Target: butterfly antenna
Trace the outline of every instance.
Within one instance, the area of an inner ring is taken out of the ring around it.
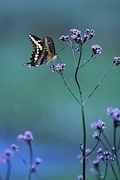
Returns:
[[[61,63],[62,63],[58,54],[60,52],[65,49],[63,48],[61,48],[57,53],[57,58],[60,62]]]
[[[61,48],[57,53],[57,54],[63,50],[65,48]]]

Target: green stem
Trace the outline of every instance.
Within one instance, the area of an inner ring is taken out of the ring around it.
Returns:
[[[22,160],[26,167],[28,167],[26,161],[25,160],[19,151],[20,150],[16,150],[16,152],[17,152],[19,156]]]
[[[90,58],[88,60],[84,61],[84,63],[78,68],[81,68],[85,66],[89,61],[90,63],[90,61],[94,55],[93,53]]]
[[[114,137],[113,135],[114,141],[113,139],[114,143],[115,151],[116,161],[119,172],[120,174],[120,167],[119,160],[117,152],[116,138],[116,127],[114,127]]]
[[[105,171],[103,180],[105,180],[107,175],[108,167],[108,162],[107,160]]]
[[[112,147],[109,141],[104,132],[102,132],[102,134],[104,138],[108,144],[110,148]]]
[[[100,139],[99,141],[101,133],[99,133],[99,134],[96,145],[94,147],[86,156],[85,154],[85,158],[91,154],[92,154],[93,150],[94,151],[98,145],[100,141]]]
[[[86,157],[85,159],[86,151],[86,129],[85,116],[84,111],[84,107],[82,104],[81,108],[82,114],[82,118],[83,132],[83,179],[86,180]]]
[[[7,169],[6,180],[9,180],[10,179],[11,169],[11,162],[9,158],[7,161]]]
[[[78,73],[81,59],[82,55],[82,47],[80,47],[80,53],[77,65],[75,72],[75,81],[77,85],[80,96],[81,104],[82,102],[82,94],[80,85],[78,79]]]
[[[101,84],[105,78],[110,72],[111,71],[113,70],[114,66],[112,66],[105,74],[99,82],[94,89],[83,103],[84,105],[88,100],[94,93]]]
[[[31,142],[29,140],[28,144],[30,152],[30,163],[28,175],[28,180],[31,180],[31,167],[33,159],[33,154]]]
[[[64,83],[66,87],[71,94],[80,105],[81,105],[81,103],[74,94],[71,90],[67,84],[65,79],[63,75],[64,74],[60,74],[62,77]]]
[[[118,178],[115,171],[113,164],[109,161],[114,175],[115,179],[116,180],[118,180]]]
[[[79,91],[81,105],[82,119],[83,133],[83,164],[82,169],[83,179],[86,180],[86,157],[85,159],[86,151],[86,127],[85,118],[84,107],[82,97],[82,93],[80,85],[78,78],[78,74],[81,60],[82,54],[82,46],[80,46],[80,53],[78,61],[75,72],[75,81],[78,88],[78,93]]]

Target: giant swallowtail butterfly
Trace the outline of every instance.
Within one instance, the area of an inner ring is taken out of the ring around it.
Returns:
[[[28,36],[32,43],[34,48],[34,50],[31,55],[30,62],[24,63],[24,65],[29,65],[29,67],[34,66],[34,67],[44,64],[42,63],[47,64],[51,61],[57,58],[57,54],[55,52],[55,48],[54,43],[52,39],[52,38],[45,36],[43,39],[43,40],[34,35],[30,35],[32,34],[28,35]]]

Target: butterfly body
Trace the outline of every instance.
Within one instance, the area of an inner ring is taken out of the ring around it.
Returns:
[[[32,43],[34,48],[34,50],[31,55],[30,62],[23,64],[25,65],[29,65],[29,67],[33,66],[35,67],[43,64],[47,64],[46,65],[51,61],[57,58],[57,54],[55,52],[55,48],[54,43],[52,39],[52,38],[45,36],[43,39],[43,40],[34,35],[30,35],[32,34],[28,35],[28,36]]]

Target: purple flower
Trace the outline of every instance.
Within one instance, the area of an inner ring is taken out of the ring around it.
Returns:
[[[120,110],[118,108],[114,108],[114,110],[112,107],[108,107],[107,110],[107,114],[113,118],[114,127],[116,127],[120,126]]]
[[[72,33],[71,37],[75,42],[79,44],[79,43],[82,44],[82,35],[80,30],[76,29],[71,29],[70,32]]]
[[[34,140],[33,135],[31,131],[25,131],[24,136],[24,140],[29,141],[33,140],[33,138]]]
[[[88,40],[90,40],[94,35],[95,37],[95,30],[91,29],[90,31],[90,29],[86,29],[85,31],[83,43],[84,43]]]
[[[94,167],[95,170],[99,170],[99,166],[101,158],[100,156],[97,156],[95,160],[92,161],[92,163]]]
[[[77,29],[73,28],[71,30],[70,28],[71,35],[71,39],[77,43],[78,44],[82,46],[87,40],[90,40],[94,35],[95,37],[95,30],[91,29],[90,31],[90,29],[86,29],[85,31],[84,38],[82,35],[81,31]],[[73,45],[71,41],[69,36],[65,36],[63,35],[58,39],[68,43],[73,49]],[[98,47],[92,47],[92,49],[94,52],[94,54],[100,54],[102,49],[103,48],[99,48],[98,50]],[[95,50],[93,49],[95,48]]]
[[[110,157],[111,153],[110,151],[104,151],[103,156],[104,154],[104,156],[107,161]]]
[[[10,159],[12,155],[13,157],[13,152],[9,149],[6,149],[4,152],[5,160],[8,162]]]
[[[98,133],[96,132],[93,133],[93,138],[96,139],[98,139]]]
[[[50,67],[52,71],[52,72],[56,72],[55,71],[61,74],[65,68],[65,64],[62,63],[62,64],[51,65]]]
[[[100,148],[96,151],[99,153],[102,153],[102,148]]]
[[[0,157],[0,164],[5,164],[6,163],[6,159],[4,157]]]
[[[59,39],[59,40],[66,41],[66,37],[67,36],[61,35]]]
[[[31,173],[35,173],[36,171],[36,167],[33,163],[33,165],[31,165],[30,169]]]
[[[97,43],[96,45],[92,45],[91,50],[92,48],[93,54],[93,55],[97,54],[101,54],[102,49]]]
[[[38,158],[36,158],[36,165],[41,164],[42,163],[42,159]]]
[[[76,178],[79,180],[83,180],[83,176],[81,175],[80,175]]]
[[[61,40],[68,43],[68,46],[69,44],[71,48],[72,47],[72,43],[69,36],[65,36],[64,35],[60,36],[59,40]]]
[[[19,141],[23,141],[24,139],[24,135],[20,134],[17,136],[17,140]]]
[[[12,156],[13,154],[13,153],[10,149],[6,149],[4,152],[5,156],[8,157]]]
[[[17,139],[20,141],[27,140],[25,141],[29,142],[34,139],[33,136],[32,132],[30,131],[25,131],[25,133],[23,135],[21,134],[18,135]]]
[[[89,35],[90,31],[91,30],[87,29],[85,31],[83,43],[84,43],[89,39]]]
[[[104,131],[106,128],[104,125],[106,124],[101,120],[99,118],[98,122],[93,122],[95,123],[91,124],[91,127],[96,129],[100,132]]]
[[[114,57],[114,59],[113,63],[117,64],[116,65],[117,67],[120,63],[120,57]]]
[[[108,107],[107,110],[107,114],[111,116],[114,120],[120,120],[120,110],[118,108],[114,108],[114,110],[112,107]]]
[[[19,148],[17,145],[13,144],[12,143],[11,148],[14,150],[18,150]]]
[[[53,73],[55,70],[56,70],[55,65],[51,65],[50,67]]]
[[[65,68],[65,64],[56,64],[56,70],[60,72],[62,72]]]
[[[90,40],[94,35],[95,37],[95,30],[91,29],[89,37]]]

